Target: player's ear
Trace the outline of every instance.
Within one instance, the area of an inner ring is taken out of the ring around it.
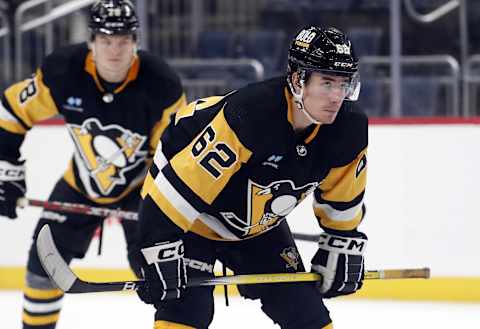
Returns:
[[[292,84],[296,90],[299,89],[301,89],[300,76],[298,72],[293,72],[292,75],[291,80],[292,78]]]
[[[88,43],[88,47],[92,52],[93,58],[95,58],[96,53],[95,49],[95,45],[93,41],[89,41]]]

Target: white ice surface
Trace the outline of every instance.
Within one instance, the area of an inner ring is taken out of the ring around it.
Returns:
[[[357,301],[337,300],[327,301],[334,324],[335,329],[393,329],[416,328],[449,329],[454,328],[469,329],[480,328],[480,304],[397,302]],[[139,301],[134,294],[106,293],[102,294],[70,295],[64,299],[64,308],[57,329],[125,328],[146,328],[151,329],[153,325],[153,309]],[[259,303],[242,299],[238,297],[230,297],[231,305],[227,308],[222,297],[216,299],[216,310],[214,320],[210,328],[214,329],[235,328],[248,328],[252,329],[263,328],[280,328],[275,325],[261,312]],[[20,292],[0,292],[0,329],[11,329],[20,328],[22,296]]]

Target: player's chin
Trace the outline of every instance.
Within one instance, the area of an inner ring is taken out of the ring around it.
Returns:
[[[338,113],[338,111],[323,111],[317,120],[322,123],[325,124],[332,124],[335,120]]]
[[[130,62],[129,62],[125,60],[110,60],[106,63],[108,67],[108,68],[113,71],[118,70],[122,70],[127,67],[128,67]]]

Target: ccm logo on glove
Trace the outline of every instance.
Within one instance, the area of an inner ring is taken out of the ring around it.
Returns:
[[[142,249],[142,252],[146,260],[148,265],[159,262],[166,262],[178,259],[183,257],[184,253],[184,247],[183,242],[181,240],[174,242],[167,242],[147,248]]]
[[[319,245],[322,249],[329,250],[334,251],[332,250],[340,251],[346,254],[362,254],[366,246],[366,240],[337,236],[326,234],[320,234]]]
[[[0,180],[5,181],[15,181],[24,179],[25,175],[24,165],[14,165],[6,161],[0,161]]]

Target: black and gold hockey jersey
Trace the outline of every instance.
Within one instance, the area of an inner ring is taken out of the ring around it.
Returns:
[[[142,192],[144,200],[140,217],[144,239],[154,243],[162,233],[162,222],[174,223],[185,232],[190,231],[210,239],[227,240],[240,240],[253,237],[275,227],[310,193],[314,193],[314,211],[322,227],[347,231],[355,229],[363,217],[363,198],[366,181],[366,157],[368,138],[368,121],[365,115],[349,110],[345,103],[332,125],[313,125],[300,135],[295,132],[291,124],[293,105],[285,77],[249,85],[225,96],[215,96],[198,100],[181,109],[166,129],[156,150],[153,164],[145,181]]]
[[[151,158],[161,135],[170,120],[170,115],[185,103],[185,97],[179,78],[165,62],[143,51],[139,51],[132,64],[125,81],[113,87],[112,91],[105,90],[105,84],[97,74],[92,54],[84,43],[60,49],[46,57],[42,65],[31,78],[17,83],[6,89],[1,100],[0,109],[0,156],[12,159],[19,158],[19,148],[27,131],[38,122],[62,114],[75,147],[75,151],[64,178],[69,185],[98,203],[109,203],[117,201],[143,182]]]

